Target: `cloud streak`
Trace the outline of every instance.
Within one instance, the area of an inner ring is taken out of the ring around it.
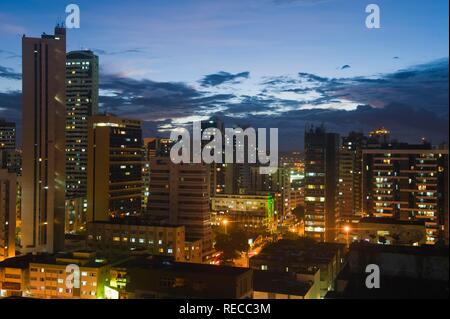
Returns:
[[[206,87],[211,86],[217,86],[226,83],[231,83],[235,84],[239,83],[243,80],[249,78],[250,74],[249,72],[243,72],[235,74],[227,73],[229,72],[220,71],[220,72],[213,74],[207,75],[202,79],[200,81],[201,85]]]

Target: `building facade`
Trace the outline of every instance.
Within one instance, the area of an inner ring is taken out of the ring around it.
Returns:
[[[189,239],[202,239],[203,243],[203,254],[205,256],[212,252],[211,216],[209,203],[210,195],[210,169],[209,165],[201,164],[174,164],[169,157],[156,157],[151,159],[150,164],[150,193],[148,205],[148,215],[152,218],[167,220],[170,223],[184,225],[186,229],[186,237]]]
[[[43,34],[41,38],[22,37],[22,66],[23,124],[22,193],[22,247],[25,252],[51,252],[63,250],[64,242],[64,222],[65,211],[64,207],[65,193],[65,152],[66,84],[65,80],[66,70],[66,30],[62,27],[56,26],[54,35]]]
[[[117,222],[96,222],[88,223],[87,228],[87,242],[88,248],[107,254],[123,254],[127,252],[137,251],[146,252],[153,255],[158,255],[172,257],[177,261],[184,261],[185,247],[185,233],[184,226],[174,225],[161,225],[149,223],[142,220],[128,221]]]
[[[336,234],[335,230],[336,226],[336,207],[338,176],[338,163],[339,135],[334,133],[327,133],[323,127],[312,127],[305,132],[305,235],[321,241],[334,241]]]
[[[225,219],[233,224],[244,228],[269,230],[274,229],[276,223],[274,214],[275,210],[274,199],[271,195],[240,195],[216,194],[216,196],[211,198],[211,209],[213,216],[213,224],[222,225]]]
[[[66,54],[66,64],[66,136],[66,198],[71,199],[79,197],[85,197],[87,189],[87,165],[88,131],[88,117],[95,115],[98,111],[98,57],[91,51],[73,51]]]
[[[7,169],[0,169],[0,262],[7,258],[14,257],[15,255],[16,222],[16,205],[17,183],[16,173],[9,173]]]
[[[67,254],[55,256],[51,256],[46,260],[39,262],[31,262],[29,265],[29,296],[34,298],[45,299],[103,299],[105,282],[109,279],[110,265],[104,260],[96,258],[94,253],[89,252],[80,251]],[[73,287],[68,287],[66,281],[68,276],[67,265],[77,265],[79,268],[79,278],[73,278]]]
[[[112,218],[120,218],[128,216],[138,216],[141,212],[142,180],[142,134],[140,121],[124,119],[111,115],[97,115],[88,119],[88,168],[87,221],[106,221]]]
[[[379,149],[368,149],[363,151],[363,182],[364,210],[367,215],[375,217],[385,217],[400,220],[421,220],[426,222],[427,232],[427,243],[432,244],[445,237],[445,217],[448,213],[448,207],[446,203],[448,195],[445,191],[449,182],[445,177],[445,172],[448,168],[448,149],[432,149],[430,145],[393,144],[391,146]]]

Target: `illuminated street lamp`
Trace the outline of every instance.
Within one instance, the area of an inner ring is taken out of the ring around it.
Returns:
[[[349,233],[351,229],[350,226],[346,225],[344,226],[344,230],[346,234],[347,249],[349,246]]]
[[[225,218],[222,222],[224,226],[224,229],[226,235],[227,233],[227,224],[230,222],[226,219]]]

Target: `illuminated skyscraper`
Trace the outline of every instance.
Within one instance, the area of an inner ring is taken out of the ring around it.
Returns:
[[[66,96],[65,70],[66,64],[66,29],[57,25],[54,35],[43,34],[41,38],[22,37],[22,71],[23,119],[22,210],[22,247],[25,252],[53,252],[61,250],[64,246],[64,211],[65,189],[65,122],[66,112],[65,108]]]
[[[338,177],[338,163],[339,141],[339,135],[334,133],[327,133],[323,127],[312,127],[305,132],[305,235],[321,241],[334,241],[335,237],[336,207],[336,201]]]
[[[87,198],[88,204],[87,221],[106,221],[112,218],[118,218],[128,216],[135,216],[141,214],[142,178],[142,134],[140,121],[120,118],[112,115],[97,115],[90,118],[88,122],[88,187]]]
[[[361,133],[352,132],[347,136],[342,138],[342,145],[339,151],[339,181],[337,206],[338,216],[338,221],[337,225],[338,229],[341,229],[343,224],[351,222],[358,219],[362,214],[362,195],[361,191],[362,181],[362,151],[367,145],[367,138]]]
[[[81,197],[85,197],[87,186],[87,151],[88,117],[94,115],[98,112],[98,57],[91,51],[74,51],[67,53],[66,70],[66,82],[67,84],[66,95],[66,190],[67,188],[66,198],[71,199]]]

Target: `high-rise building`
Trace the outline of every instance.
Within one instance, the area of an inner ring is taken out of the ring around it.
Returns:
[[[142,193],[142,208],[145,213],[147,209],[150,187],[150,160],[158,156],[170,156],[170,150],[174,142],[167,138],[148,137],[143,139],[144,151],[144,158],[142,166],[142,178],[143,182]]]
[[[73,51],[67,53],[66,68],[66,81],[67,85],[66,92],[66,187],[66,198],[71,199],[79,197],[85,197],[87,188],[87,163],[88,117],[95,115],[98,111],[98,57],[91,51]]]
[[[212,250],[211,217],[209,201],[210,197],[210,166],[203,164],[174,164],[169,157],[156,157],[151,159],[150,164],[150,192],[148,204],[148,214],[153,218],[167,221],[171,223],[185,226],[187,239],[202,239],[203,243],[203,256],[206,257]]]
[[[54,35],[43,34],[40,38],[22,37],[22,77],[23,121],[22,197],[22,247],[24,251],[43,252],[52,252],[62,250],[64,243],[65,158],[66,80],[66,31],[64,27],[57,25]]]
[[[112,115],[97,115],[89,118],[88,123],[88,189],[87,196],[88,206],[87,221],[106,221],[112,218],[118,218],[128,216],[138,216],[141,212],[142,180],[142,133],[140,121],[120,118]]]
[[[448,192],[448,180],[445,175],[448,168],[448,149],[432,149],[429,144],[413,145],[396,143],[387,145],[379,149],[369,149],[363,150],[363,207],[365,214],[374,217],[381,217],[407,221],[421,220],[425,222],[427,229],[427,243],[432,244],[439,239],[444,239],[445,235],[444,227],[446,215],[448,215]]]
[[[342,138],[342,144],[339,151],[339,177],[337,207],[338,220],[336,226],[338,230],[342,229],[345,224],[358,220],[362,214],[362,196],[361,192],[362,180],[362,152],[367,144],[367,138],[361,133],[352,132],[347,136]]]
[[[334,241],[335,237],[336,205],[338,174],[339,135],[334,133],[326,133],[324,126],[320,127],[312,127],[306,130],[305,135],[305,235],[321,241]]]
[[[16,219],[16,191],[17,193],[16,184],[16,174],[9,172],[5,169],[0,169],[0,261],[15,256],[15,241]]]
[[[16,124],[13,122],[8,122],[2,119],[0,119],[0,150],[14,150],[16,146]]]
[[[20,169],[21,165],[20,160],[20,151],[16,149],[16,124],[13,122],[8,122],[0,118],[0,168],[7,168],[11,172],[15,172],[16,174],[20,174]]]
[[[216,129],[221,132],[222,137],[221,141],[222,145],[221,153],[222,163],[216,163],[214,162],[210,164],[211,174],[210,181],[211,185],[210,188],[211,192],[211,196],[225,192],[227,168],[228,170],[232,169],[232,165],[228,165],[224,163],[225,158],[224,155],[224,147],[225,131],[224,124],[219,118],[213,117],[208,120],[201,122],[201,129],[202,135],[208,136],[211,138],[208,140],[201,140],[202,149],[205,148],[210,150],[207,145],[212,139],[212,135],[205,134],[205,130],[210,129]]]

